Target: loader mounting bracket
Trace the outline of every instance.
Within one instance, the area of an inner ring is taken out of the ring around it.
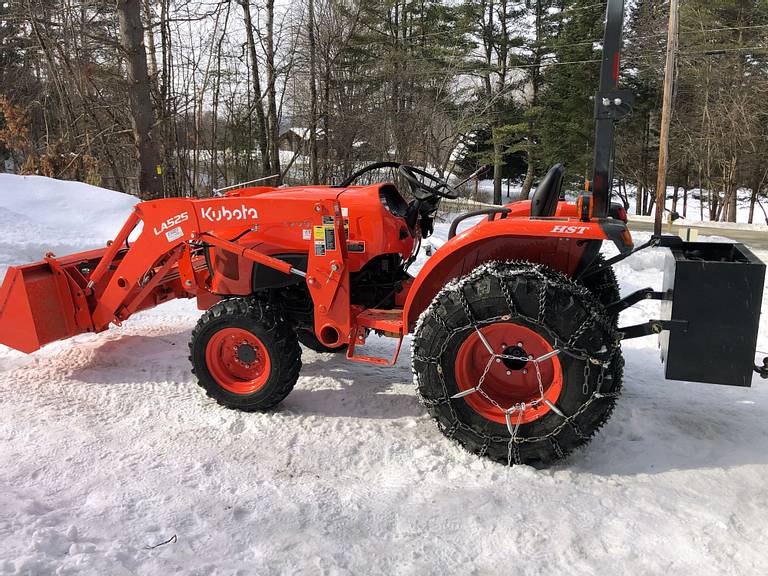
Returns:
[[[640,324],[619,328],[622,340],[632,339],[660,333],[665,330],[686,333],[688,330],[688,322],[680,320],[649,320],[648,322]]]
[[[651,288],[644,288],[628,295],[620,300],[606,306],[606,311],[611,315],[615,315],[641,301],[646,300],[671,300],[673,295],[672,290],[664,291],[655,291]]]
[[[584,273],[579,276],[580,279],[592,276],[601,272],[611,267],[638,252],[651,247],[675,248],[682,245],[683,241],[680,237],[669,235],[660,235],[658,236],[653,236],[646,242],[629,251],[617,255],[607,260],[599,266],[586,269]]]
[[[609,119],[613,121],[620,121],[631,113],[635,98],[633,91],[626,89],[621,89],[604,92],[598,92],[595,101],[595,117],[598,119]]]

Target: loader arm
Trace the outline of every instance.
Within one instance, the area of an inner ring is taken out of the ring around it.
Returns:
[[[233,230],[241,230],[265,223],[268,218],[260,217],[253,198],[216,198],[202,200],[194,199],[174,199],[144,202],[137,205],[133,213],[90,278],[88,287],[99,294],[99,283],[106,282],[93,311],[93,321],[96,331],[104,330],[111,322],[121,322],[141,307],[144,299],[151,293],[151,282],[162,275],[155,272],[149,280],[145,276],[156,267],[166,271],[181,258],[190,259],[194,249],[214,246],[288,274],[293,273],[304,275],[287,263],[234,243],[221,236]],[[106,278],[109,267],[113,265],[114,247],[123,245],[139,223],[144,223],[141,232],[120,261],[113,273]],[[181,284],[191,297],[204,288],[199,277],[186,277]]]
[[[175,298],[191,298],[209,292],[210,273],[201,254],[203,250],[213,247],[288,274],[307,275],[286,262],[231,241],[242,232],[282,223],[284,216],[277,210],[259,213],[257,197],[246,196],[205,199],[166,199],[138,203],[115,239],[104,249],[73,254],[58,258],[49,253],[43,261],[23,266],[9,268],[0,291],[0,343],[28,353],[49,343],[83,333],[104,331],[113,323],[118,325],[136,312]],[[323,278],[309,287],[314,299],[322,302],[325,312],[319,320],[334,327],[343,339],[349,330],[348,323],[339,321],[345,298],[337,298],[338,289],[345,277],[344,254],[315,256],[310,253],[309,266],[313,278]],[[319,224],[340,211],[337,201],[321,201],[307,206],[306,220]],[[336,218],[335,234],[339,237],[340,219]]]

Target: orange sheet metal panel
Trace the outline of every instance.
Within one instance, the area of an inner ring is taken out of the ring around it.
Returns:
[[[75,305],[68,290],[62,290],[57,283],[55,275],[47,261],[24,266],[9,268],[0,291],[0,343],[26,353],[33,352],[48,343],[73,336],[80,333],[74,315]]]

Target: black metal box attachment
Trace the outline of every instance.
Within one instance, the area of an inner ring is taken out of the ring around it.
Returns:
[[[687,322],[687,330],[664,331],[660,338],[662,358],[666,365],[666,379],[741,386],[751,386],[765,275],[765,264],[742,244],[699,242],[684,242],[680,247],[671,248],[665,264],[664,291],[673,290],[672,299],[662,302],[662,319]]]

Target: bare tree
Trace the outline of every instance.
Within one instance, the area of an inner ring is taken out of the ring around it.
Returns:
[[[141,18],[141,0],[118,0],[117,9],[120,28],[120,41],[128,66],[128,84],[127,89],[130,105],[131,117],[139,164],[139,191],[143,198],[156,198],[162,196],[161,164],[159,148],[153,134],[155,121],[150,92],[150,83],[147,64],[147,57],[144,42],[144,30]]]
[[[262,93],[255,39],[253,21],[250,8],[250,0],[241,0],[241,4],[243,11],[247,42],[250,57],[251,71],[251,78],[253,85],[253,101],[251,107],[256,112],[257,124],[257,134],[258,144],[261,156],[262,168],[262,175],[267,176],[271,174],[272,166],[270,159],[270,151],[267,140],[267,124],[262,101]]]

